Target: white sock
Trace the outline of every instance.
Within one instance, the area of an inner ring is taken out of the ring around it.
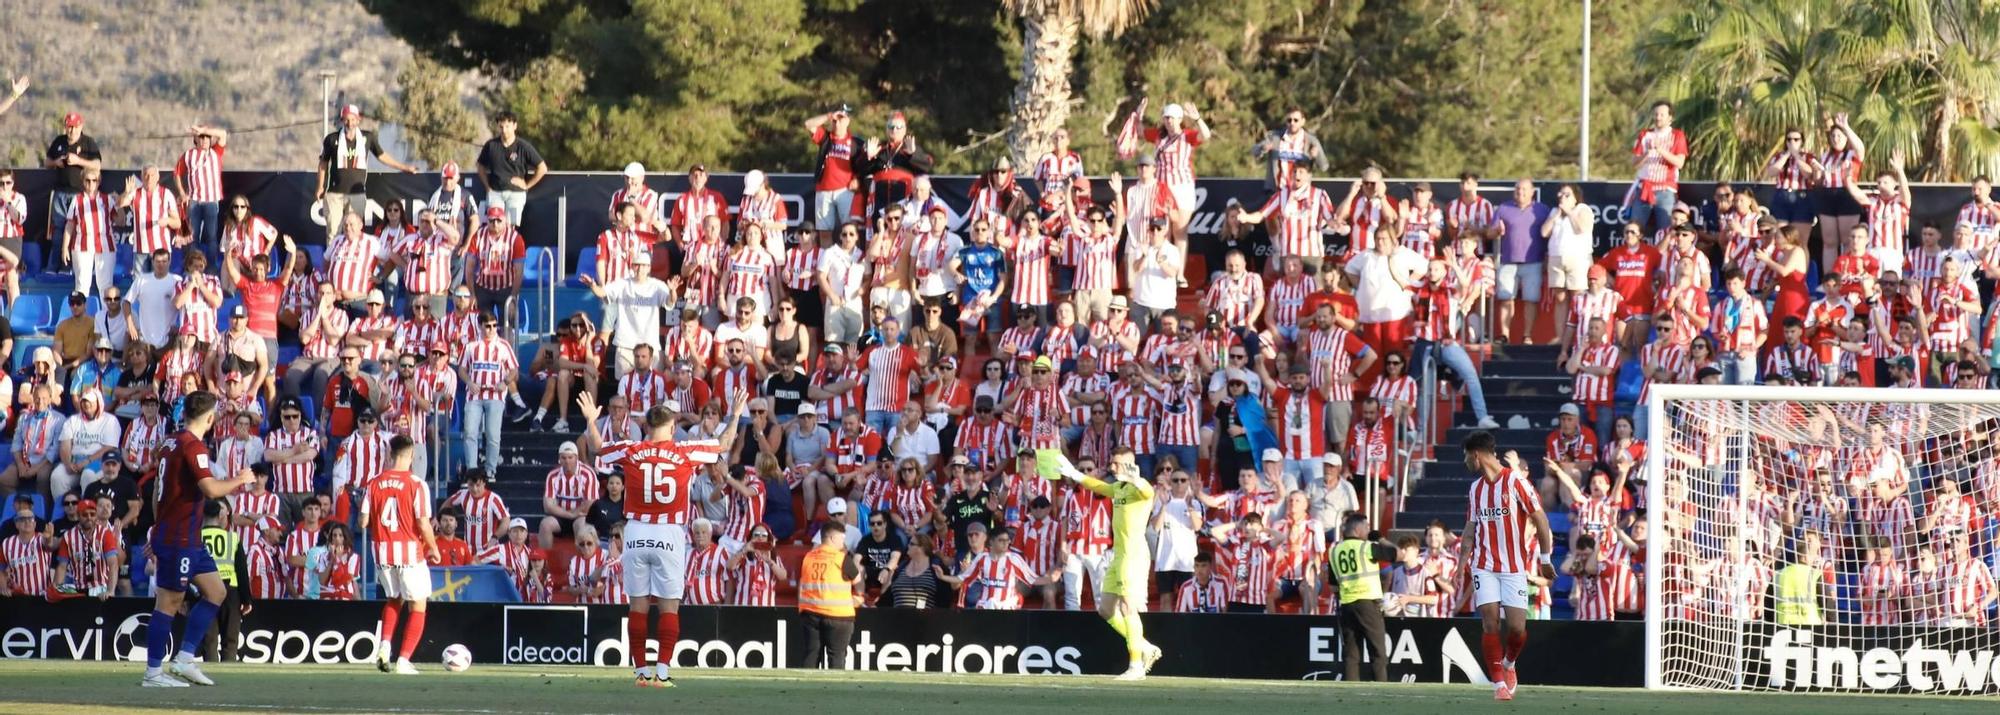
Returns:
[[[650,673],[646,667],[641,666],[639,667],[635,667],[635,676],[641,678],[650,677]]]
[[[174,662],[183,664],[192,663],[196,660],[193,655],[185,651],[181,651],[176,654],[174,658]]]
[[[524,401],[519,393],[513,393],[509,395],[511,401],[516,407],[525,408],[526,406]]]
[[[406,665],[410,664],[409,658],[399,657],[396,660],[397,664],[402,665]]]
[[[655,677],[661,679],[665,679],[669,677],[668,665],[663,663],[656,663],[654,666]]]
[[[145,676],[149,677],[162,675],[164,670],[160,667],[148,667],[145,672]]]
[[[547,416],[547,412],[546,408],[541,408],[537,407],[535,414],[535,419],[539,420],[544,418]]]
[[[1503,668],[1510,669],[1514,667],[1515,664],[1514,660],[1502,658],[1501,665]]]

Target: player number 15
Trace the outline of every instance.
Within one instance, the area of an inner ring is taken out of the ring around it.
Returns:
[[[642,491],[644,502],[648,504],[672,504],[676,498],[677,483],[668,473],[669,465],[644,462],[641,466],[641,474],[644,487]]]

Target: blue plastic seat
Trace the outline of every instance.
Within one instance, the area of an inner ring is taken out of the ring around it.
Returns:
[[[23,276],[30,279],[40,276],[46,266],[42,244],[35,242],[25,242],[23,246],[23,254],[21,258],[24,270]]]
[[[302,247],[311,261],[312,266],[316,271],[324,267],[324,255],[325,247],[321,245],[307,244]]]
[[[37,294],[22,294],[10,308],[10,325],[17,335],[42,333],[53,325],[53,305],[49,296]]]
[[[242,305],[241,296],[232,296],[225,299],[217,311],[216,318],[218,332],[225,332],[229,329],[231,322],[231,315],[235,307]]]
[[[524,285],[539,287],[547,285],[553,263],[550,248],[536,246],[527,248],[524,255],[523,280]]]
[[[585,286],[580,277],[587,275],[594,280],[598,278],[597,269],[598,249],[595,245],[584,247],[579,255],[578,262],[576,269],[566,282],[567,286],[579,288]]]
[[[308,395],[300,395],[299,398],[301,407],[304,417],[304,421],[310,424],[314,423],[317,415],[315,409],[315,402],[313,397]]]

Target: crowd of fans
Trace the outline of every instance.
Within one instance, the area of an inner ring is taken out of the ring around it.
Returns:
[[[571,405],[585,392],[608,406],[596,434],[636,439],[639,415],[662,404],[680,415],[682,437],[719,435],[731,394],[750,400],[740,450],[698,483],[687,603],[770,604],[790,576],[777,551],[821,519],[845,520],[876,606],[1076,609],[1108,563],[1110,503],[1035,475],[1032,449],[1063,448],[1084,472],[1099,473],[1113,447],[1132,447],[1161,495],[1152,525],[1158,608],[1187,611],[1321,610],[1332,595],[1322,573],[1329,529],[1390,494],[1438,401],[1424,378],[1433,367],[1466,398],[1460,422],[1493,429],[1473,356],[1552,334],[1573,384],[1540,461],[1545,505],[1570,512],[1570,596],[1579,619],[1638,611],[1647,512],[1638,483],[1647,424],[1629,389],[1690,382],[1986,387],[1992,361],[1981,309],[2000,270],[2000,213],[1982,176],[1947,241],[1929,224],[1913,249],[1900,158],[1864,193],[1860,138],[1837,116],[1815,150],[1800,131],[1770,159],[1771,206],[1726,183],[1695,206],[1678,192],[1687,143],[1664,104],[1634,143],[1637,177],[1609,251],[1596,249],[1597,213],[1566,185],[1545,205],[1528,179],[1494,205],[1468,173],[1448,203],[1422,181],[1393,188],[1371,167],[1337,199],[1312,181],[1326,157],[1295,110],[1253,150],[1269,162],[1272,193],[1261,206],[1227,205],[1218,237],[1190,240],[1195,155],[1211,132],[1194,109],[1170,104],[1155,118],[1129,117],[1115,144],[1137,173],[1094,184],[1064,135],[1021,176],[1004,158],[974,181],[968,207],[948,207],[930,188],[931,157],[893,114],[882,138],[861,138],[845,106],[804,123],[818,157],[808,215],[796,218],[760,171],[733,200],[711,188],[699,163],[671,198],[632,163],[581,278],[602,309],[564,317],[523,366],[516,327],[523,269],[522,205],[548,166],[505,114],[474,169],[479,199],[453,163],[420,211],[395,201],[372,227],[358,210],[372,164],[413,171],[386,153],[351,105],[321,147],[318,191],[332,219],[320,254],[221,191],[228,132],[200,125],[170,172],[150,166],[116,195],[99,188],[98,147],[71,113],[45,164],[61,173],[46,241],[76,282],[53,342],[0,384],[12,449],[0,488],[20,492],[0,593],[125,593],[145,584],[146,484],[185,394],[202,389],[222,395],[215,468],[256,470],[256,490],[230,497],[218,523],[238,534],[249,555],[241,586],[261,598],[353,598],[365,567],[349,536],[352,495],[381,469],[392,434],[419,442],[418,476],[453,485],[436,518],[445,564],[499,563],[528,599],[619,603],[620,481],[598,476],[593,438],[562,444],[535,523],[514,515],[496,493],[502,426],[578,435]],[[1675,594],[1736,593],[1737,578],[1816,538],[1831,582],[1894,563],[1914,582],[1991,554],[1982,521],[2000,490],[1936,477],[1885,480],[1880,453],[1865,474],[1824,492],[1776,467],[1731,481],[1729,500],[1779,532],[1721,557],[1676,553]],[[1432,523],[1384,570],[1393,614],[1447,617],[1466,608],[1453,531]],[[27,197],[0,171],[0,264],[11,304],[18,294]],[[1897,524],[1930,523],[1965,502],[1960,542]],[[127,286],[109,280],[122,242],[145,261]],[[1880,556],[1847,557],[1889,535]]]

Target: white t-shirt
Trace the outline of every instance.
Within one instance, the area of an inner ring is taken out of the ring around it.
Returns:
[[[911,246],[913,262],[918,279],[917,292],[920,296],[940,296],[957,290],[957,279],[950,269],[951,262],[963,248],[963,241],[955,234],[947,233],[940,239],[933,236],[919,236]]]
[[[605,321],[612,332],[614,346],[628,348],[642,344],[651,345],[657,350],[661,347],[660,310],[672,304],[672,296],[666,284],[649,276],[641,280],[622,278],[603,285]]]
[[[179,276],[170,274],[163,277],[147,272],[136,276],[126,294],[133,310],[141,339],[153,347],[162,347],[168,344],[178,320],[178,312],[174,305],[174,297],[181,281]]]
[[[861,307],[858,303],[862,297],[866,265],[860,261],[861,255],[858,249],[850,251],[836,246],[827,249],[822,253],[819,267],[837,296],[857,309]]]
[[[119,420],[108,411],[101,411],[96,419],[87,419],[80,413],[68,417],[61,428],[60,439],[71,444],[71,455],[86,455],[106,447],[114,447],[120,442],[121,432]]]
[[[1409,286],[1414,286],[1418,277],[1427,269],[1427,263],[1418,253],[1406,247],[1399,246],[1388,256],[1371,251],[1357,255],[1346,264],[1345,271],[1356,278],[1355,298],[1357,303],[1358,321],[1364,323],[1377,323],[1401,320],[1411,313],[1413,305]],[[1403,279],[1400,283],[1395,279],[1399,274]]]
[[[1198,550],[1197,534],[1189,524],[1189,506],[1186,499],[1168,498],[1160,502],[1159,509],[1166,513],[1157,536],[1154,563],[1154,571],[1193,571],[1193,562]],[[1201,521],[1201,513],[1196,513],[1195,518],[1196,524]]]
[[[1552,227],[1547,246],[1547,255],[1552,258],[1565,257],[1589,257],[1593,251],[1594,212],[1586,210],[1581,212],[1585,217],[1580,227],[1572,228],[1571,222],[1563,219],[1560,209],[1551,212],[1548,221]]]
[[[890,432],[887,438],[892,449],[892,453],[898,461],[905,459],[913,459],[922,464],[928,464],[930,459],[941,452],[937,432],[927,424],[921,423],[913,430],[905,431],[900,422]]]
[[[768,329],[761,325],[753,325],[746,329],[738,321],[732,320],[718,325],[714,333],[714,344],[719,347],[724,346],[731,340],[741,338],[747,349],[760,350],[768,346]]]
[[[1156,247],[1131,244],[1130,263],[1138,269],[1132,273],[1131,299],[1134,303],[1155,310],[1164,310],[1176,307],[1177,301],[1178,282],[1169,272],[1168,267],[1179,268],[1183,266],[1183,260],[1178,247],[1167,241]],[[1155,257],[1151,262],[1142,257],[1146,251],[1154,251]]]

